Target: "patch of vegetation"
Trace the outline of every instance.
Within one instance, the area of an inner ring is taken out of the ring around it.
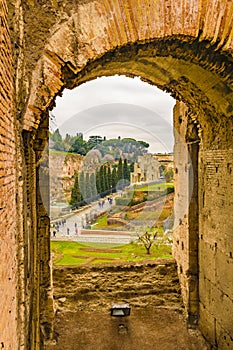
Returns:
[[[127,262],[131,261],[134,262],[146,260],[154,260],[160,258],[171,258],[171,246],[163,245],[155,245],[151,247],[150,255],[146,254],[144,246],[134,243],[124,245],[120,245],[113,244],[109,245],[101,245],[96,243],[85,245],[77,242],[57,241],[51,241],[51,249],[54,256],[54,264],[60,266],[71,266],[83,264],[94,264],[110,262],[120,262],[118,261]],[[86,248],[85,250],[80,249],[84,247],[92,247],[98,248],[94,251],[91,248],[89,252]],[[120,252],[111,251],[111,248],[120,249]],[[109,247],[109,251],[105,251],[107,247]]]
[[[64,255],[59,261],[59,264],[57,265],[67,266],[71,266],[83,264],[86,260],[86,257],[82,258],[77,257],[68,255]],[[56,266],[56,263],[55,264]]]
[[[112,263],[113,261],[114,260],[100,259],[94,259],[92,262],[92,264],[95,264],[93,265],[98,264],[103,264],[104,262],[104,264],[108,263]]]
[[[154,191],[162,191],[168,189],[170,187],[174,189],[174,183],[172,182],[162,182],[160,183],[150,184],[142,186],[138,186],[133,190],[138,191],[149,191],[147,192]]]
[[[115,199],[116,203],[116,205],[121,206],[127,206],[131,207],[135,205],[140,204],[147,201],[152,201],[165,196],[169,194],[174,192],[174,184],[170,182],[168,183],[158,183],[145,186],[139,188],[135,187],[134,190],[129,190],[125,193],[123,197],[118,197]]]
[[[94,230],[107,230],[105,229],[112,230],[121,230],[122,226],[120,228],[118,224],[108,224],[107,221],[108,214],[105,214],[96,219],[94,225],[91,225],[91,229]]]
[[[88,141],[84,140],[83,135],[80,131],[74,136],[67,134],[63,138],[58,128],[52,133],[50,133],[50,148],[54,150],[61,151],[68,151],[72,153],[75,153],[86,156],[90,150],[94,149],[98,149],[101,153],[103,157],[107,155],[112,157],[115,159],[119,159],[122,152],[128,155],[128,159],[132,161],[136,161],[138,156],[146,153],[149,146],[148,142],[142,141],[138,141],[132,138],[123,138],[111,139],[107,140],[105,137],[103,138],[99,135],[93,135],[89,137]]]
[[[109,225],[107,223],[107,218],[108,214],[103,214],[105,215],[100,216],[96,219],[95,224],[93,227],[95,229],[100,229],[105,228]]]

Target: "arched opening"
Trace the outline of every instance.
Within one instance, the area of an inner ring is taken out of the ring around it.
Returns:
[[[161,216],[159,225],[160,233],[163,233],[163,222],[171,213],[172,209],[167,209],[167,214],[162,212],[165,199],[161,202],[161,206],[151,201],[163,196],[165,187],[173,191],[173,183],[169,183],[173,178],[172,171],[159,174],[159,164],[163,164],[163,170],[168,170],[168,162],[173,168],[173,145],[172,108],[175,102],[170,96],[140,81],[120,76],[109,78],[102,78],[83,85],[74,90],[63,99],[66,108],[62,107],[61,99],[52,114],[63,119],[63,123],[52,129],[57,131],[51,134],[50,169],[50,218],[57,228],[59,234],[65,235],[65,229],[69,228],[68,219],[65,225],[60,229],[55,219],[73,209],[82,209],[85,203],[90,204],[103,198],[102,204],[112,202],[111,197],[114,196],[114,203],[118,203],[123,208],[118,213],[109,206],[104,206],[103,219],[107,218],[107,224],[93,223],[93,216],[99,216],[101,205],[95,205],[76,222],[75,231],[79,232],[89,225],[90,220],[93,225],[98,224],[99,229],[110,226],[117,231],[117,224],[132,230],[157,228],[157,218]],[[149,206],[148,199],[154,206],[154,214],[149,215]],[[124,170],[120,175],[118,165],[120,157]],[[147,213],[143,222],[143,213],[146,203],[148,204]],[[77,157],[67,155],[63,152],[74,152]],[[101,167],[106,166],[107,172],[101,174]],[[65,121],[64,114],[72,115],[72,117]],[[74,229],[72,224],[72,230],[67,232],[73,235]],[[142,206],[133,209],[133,204]],[[76,180],[76,189],[74,190],[74,177]],[[93,96],[93,90],[97,92],[97,96]],[[88,102],[91,94],[93,101]],[[97,142],[91,142],[94,136]],[[88,182],[92,178],[94,185]],[[76,113],[68,111],[65,109],[76,111]],[[78,180],[74,174],[78,172]],[[119,97],[112,97],[118,93]],[[87,108],[80,108],[80,104]],[[56,236],[56,227],[53,234]],[[51,125],[55,124],[53,118]],[[119,89],[124,91],[119,94]],[[157,215],[155,212],[157,206]],[[67,98],[69,102],[65,102]]]
[[[117,40],[106,48],[101,39],[91,41],[93,46],[86,45],[84,39],[79,41],[79,51],[70,44],[69,53],[63,52],[57,42],[59,35],[63,35],[65,30],[70,31],[64,26],[60,33],[56,32],[52,40],[47,46],[43,57],[37,66],[33,82],[36,82],[32,90],[24,120],[24,144],[31,152],[33,147],[38,161],[43,147],[40,143],[46,141],[46,130],[48,130],[48,110],[53,107],[54,99],[65,87],[72,88],[94,78],[116,74],[124,74],[130,76],[139,76],[147,82],[170,92],[179,101],[176,108],[176,122],[191,155],[195,170],[194,180],[196,192],[192,195],[188,214],[184,221],[180,216],[183,204],[186,206],[189,196],[190,176],[188,155],[183,153],[181,145],[177,144],[177,152],[183,154],[183,162],[177,165],[176,173],[180,180],[181,188],[185,182],[186,198],[180,198],[178,203],[182,203],[177,209],[178,230],[174,248],[179,270],[185,305],[191,321],[195,321],[199,316],[199,324],[204,334],[212,344],[221,343],[223,336],[228,337],[230,328],[229,321],[225,322],[216,308],[212,309],[205,298],[204,290],[221,292],[228,305],[232,300],[228,292],[230,287],[221,280],[221,260],[226,268],[230,264],[228,256],[232,257],[228,240],[222,238],[220,225],[224,226],[224,237],[229,237],[230,223],[227,218],[230,213],[230,198],[222,199],[221,195],[224,191],[226,177],[231,183],[232,115],[232,57],[227,51],[221,50],[221,41],[215,45],[202,39],[201,28],[197,35],[165,36],[155,40],[147,36],[137,42],[129,36],[125,41]],[[38,224],[37,229],[42,239],[48,243],[48,221],[43,206],[37,211]],[[42,294],[46,293],[49,283],[49,269],[43,268]],[[47,267],[49,260],[49,247],[40,259]],[[48,320],[41,305],[42,318],[40,322],[45,328]],[[34,183],[34,188],[37,192],[37,201],[40,202],[39,185]],[[32,128],[37,130],[33,135],[28,131]],[[42,82],[37,79],[38,75],[43,77]],[[28,210],[33,212],[33,202]],[[29,169],[29,176],[34,171]],[[98,46],[98,50],[92,50]],[[37,281],[32,282],[33,286]],[[216,296],[216,306],[218,301]]]
[[[189,220],[189,211],[192,211],[192,221],[198,221],[197,216],[198,214],[197,209],[198,208],[191,204],[189,208],[189,202],[193,197],[193,202],[196,206],[197,185],[193,180],[193,171],[195,172],[195,176],[197,179],[198,142],[199,143],[198,135],[195,134],[194,130],[196,129],[194,125],[192,130],[193,144],[190,141],[189,150],[185,144],[186,140],[182,133],[186,132],[187,121],[184,114],[183,117],[184,120],[182,124],[182,112],[180,116],[176,115],[176,119],[178,119],[178,124],[176,135],[176,147],[178,150],[176,156],[177,167],[179,167],[180,173],[184,171],[184,165],[190,168],[188,175],[184,174],[179,181],[179,186],[182,185],[179,189],[178,195],[182,197],[181,204],[178,199],[180,210],[178,223],[176,223],[177,227],[182,226],[189,225],[189,239],[191,239],[191,235],[196,244],[198,232],[198,224],[195,228],[195,233],[193,227],[191,227]],[[195,252],[193,249],[192,273],[190,269],[189,274],[193,274],[192,284],[196,284],[195,295],[193,291],[192,300],[193,304],[192,309],[188,311],[189,317],[189,322],[195,324],[198,316],[198,306],[197,299],[198,301],[197,276],[197,248]],[[97,117],[101,114],[96,110],[92,117],[93,126],[98,128],[98,124],[102,121]],[[84,131],[81,129],[75,129],[75,117],[68,121],[68,126],[75,131]],[[182,241],[181,250],[182,250],[181,254],[187,256],[187,247],[188,243],[186,239],[184,244]],[[190,301],[190,295],[184,287],[183,292],[189,303]],[[182,279],[182,268],[187,269],[187,266],[179,265],[179,272]],[[76,124],[78,128],[81,121],[76,115]],[[152,119],[147,122],[152,132]],[[181,125],[183,129],[181,132],[181,136],[179,136]],[[143,121],[145,122],[147,118],[143,115]],[[67,131],[65,127],[63,130],[63,135]],[[84,116],[87,120],[88,116],[88,112]],[[193,152],[193,145],[194,144],[196,152]],[[104,113],[104,109],[101,109],[101,113]],[[113,108],[117,109],[116,104]],[[132,112],[136,113],[136,109]],[[191,156],[188,152],[192,152]],[[61,229],[61,233],[65,230]],[[156,114],[153,118],[156,119]],[[184,233],[187,234],[187,229]],[[107,118],[111,121],[110,117]],[[163,166],[163,172],[165,167]],[[160,173],[164,175],[164,172]],[[193,186],[195,187],[193,192]],[[194,305],[195,301],[197,305]],[[82,118],[82,113],[80,117]]]
[[[68,93],[68,89],[64,97],[58,100],[58,105],[52,112],[52,116],[55,116],[59,125],[54,126],[54,119],[52,118],[51,123],[53,131],[58,128],[59,132],[58,138],[54,135],[54,140],[51,140],[51,148],[57,151],[75,152],[79,154],[86,166],[85,157],[91,158],[91,154],[87,152],[94,147],[101,152],[101,164],[106,161],[110,162],[112,157],[116,159],[127,157],[131,164],[137,161],[137,155],[159,153],[164,171],[169,162],[162,158],[162,153],[173,153],[173,141],[172,108],[174,104],[173,99],[161,91],[137,79],[133,79],[118,76],[110,78],[109,77],[97,79],[82,85]],[[129,143],[124,145],[121,150],[114,150],[114,146],[107,145],[106,141],[110,139],[124,139],[124,142]],[[157,168],[157,163],[153,173],[145,176],[148,181],[157,180],[161,177]],[[138,150],[133,152],[134,147],[130,142],[130,137],[133,141],[134,136],[139,142],[141,138],[145,139],[144,143],[138,145]],[[91,135],[97,135],[101,143],[85,143]],[[72,142],[70,137],[81,137],[81,141],[73,146],[74,140]],[[65,168],[66,176],[74,176],[70,172],[71,168]],[[138,182],[135,175],[134,181],[128,181],[132,185]],[[57,191],[57,185],[54,185],[53,192]],[[65,120],[65,115],[68,115],[68,120]],[[61,169],[58,176],[62,176]],[[60,144],[61,137],[63,137],[62,143]],[[119,89],[123,90],[120,95]],[[66,100],[70,101],[61,103]]]
[[[74,291],[71,285],[76,285],[77,289],[75,295],[76,298],[72,309],[76,311],[72,313],[73,321],[74,323],[77,316],[77,332],[79,332],[79,345],[81,349],[82,345],[83,334],[82,334],[83,320],[85,316],[86,322],[85,326],[86,332],[86,338],[88,339],[89,347],[94,346],[89,343],[94,340],[90,334],[91,332],[96,333],[96,318],[101,319],[101,325],[103,321],[106,324],[103,328],[108,330],[109,332],[107,338],[109,338],[109,334],[113,334],[114,333],[109,331],[109,321],[108,318],[109,311],[104,308],[109,305],[112,298],[118,299],[120,295],[122,299],[127,299],[134,310],[134,305],[138,305],[135,309],[134,314],[139,312],[140,306],[139,307],[141,298],[138,285],[140,285],[139,276],[142,266],[134,266],[135,276],[130,269],[127,269],[123,272],[119,271],[125,268],[120,266],[118,271],[115,265],[115,271],[107,270],[105,270],[102,266],[102,270],[98,270],[96,265],[95,269],[95,273],[96,277],[94,278],[95,282],[94,281],[95,288],[90,286],[90,284],[84,282],[85,275],[80,275],[80,280],[67,282],[66,276],[60,273],[56,268],[54,274],[56,282],[55,286],[57,294],[61,297],[62,291],[59,287],[59,285],[67,286],[69,291],[65,302],[60,302],[62,301],[56,299],[59,305],[63,309],[69,305],[69,309],[72,304],[73,300]],[[144,123],[144,129],[149,128],[150,134],[151,136],[152,132],[156,143],[161,136],[162,131],[161,129],[155,130],[159,128],[159,116],[154,113],[151,119],[151,113],[149,116],[148,113],[150,112],[142,108],[139,98],[140,98],[140,94],[137,95],[137,91],[135,86],[134,90],[135,98],[137,104],[132,111],[132,101],[128,96],[127,102],[131,103],[129,109],[129,104],[122,105],[118,99],[119,106],[114,99],[114,105],[106,106],[105,101],[101,100],[104,105],[101,109],[90,109],[87,104],[87,110],[83,111],[86,113],[81,112],[76,114],[74,118],[70,118],[68,121],[67,126],[71,128],[74,132],[75,135],[78,132],[84,132],[84,141],[85,139],[85,130],[91,128],[92,133],[88,135],[100,135],[96,131],[99,125],[101,125],[102,129],[105,127],[105,134],[101,129],[101,135],[102,137],[106,136],[107,141],[109,138],[108,130],[107,126],[113,122],[116,122],[112,126],[114,132],[112,137],[114,136],[117,138],[120,134],[121,138],[129,136],[136,139],[141,140],[148,141],[145,137],[144,131],[142,127],[139,122],[140,121]],[[150,289],[148,281],[151,277],[150,272],[148,267],[145,267],[145,273],[143,274],[144,282],[142,283],[140,288],[141,294],[146,293],[146,288],[148,294],[149,289],[155,293],[155,287],[153,291],[153,288],[156,283],[156,279],[154,275],[154,286]],[[168,138],[167,143],[164,147],[163,141],[161,145],[155,144],[154,151],[156,154],[156,150],[160,152],[173,150],[172,142],[170,142],[170,138],[173,138],[172,131],[172,125],[170,125],[170,132],[167,136]],[[165,281],[160,290],[160,301],[166,290],[166,294],[167,296],[169,293],[170,303],[173,295],[174,297],[174,301],[176,297],[174,292],[175,288],[175,284],[169,279],[169,286],[165,289]],[[75,228],[74,224],[78,222],[78,228],[80,228],[78,220],[75,222],[71,220],[67,219],[64,227],[60,227],[59,231],[67,237],[66,232],[67,226],[69,222],[70,226],[72,232],[69,233],[69,236],[73,235],[73,240],[75,237]],[[148,327],[149,323],[149,310],[152,305],[153,297],[149,296],[151,305],[148,305],[147,310],[147,318],[146,325],[144,325],[144,332],[147,328],[149,334],[150,327]],[[153,91],[152,96],[148,96],[153,100],[153,96],[156,101],[150,101],[154,106],[156,111],[160,108],[157,105],[157,97],[153,87],[149,87],[149,90]],[[98,88],[101,92],[100,95],[104,92],[103,87],[101,91],[101,84],[99,87],[97,79],[90,85],[94,85],[98,96]],[[88,321],[89,315],[87,318],[88,309],[95,310],[92,314],[92,324],[90,325]],[[144,100],[147,96],[146,88],[139,89],[141,94],[143,95]],[[131,81],[125,86],[129,89],[134,87],[132,79],[125,78]],[[68,129],[61,127],[58,129],[65,135]],[[100,335],[97,342],[95,338],[95,346],[98,348],[100,341]],[[165,116],[172,120],[172,110],[169,111],[169,116]],[[132,334],[135,330],[135,324],[131,329],[131,340],[132,338]],[[129,124],[131,125],[130,134],[127,133],[129,129],[126,128]],[[141,343],[139,339],[141,337],[144,339],[143,335],[141,333],[140,337],[138,336],[137,342]],[[78,99],[79,86],[76,90],[76,95]],[[56,109],[51,112],[56,118]],[[172,277],[174,272],[174,271],[170,266],[170,270]],[[138,319],[140,318],[143,323],[142,317],[146,316],[141,314],[141,316],[136,318]],[[98,82],[101,83],[101,79],[108,80],[111,78],[101,78]],[[91,125],[89,124],[89,120],[87,120],[91,114]],[[163,307],[166,308],[167,301],[162,301],[164,302]],[[145,294],[144,299],[142,305],[146,305]],[[119,328],[116,321],[115,323],[115,329]],[[75,270],[73,267],[72,275],[75,275]],[[159,302],[157,297],[156,301],[159,309]],[[94,293],[96,297],[98,294],[98,298],[99,299],[95,300]],[[141,82],[142,86],[148,85]],[[118,121],[120,128],[117,127],[117,121]],[[136,131],[139,131],[139,136],[137,136]],[[156,124],[153,130],[153,122]],[[79,273],[82,274],[82,266]],[[82,294],[84,289],[86,290],[85,294]],[[80,313],[80,307],[84,311]],[[126,121],[127,118],[127,125],[123,125]],[[111,341],[115,344],[116,339]],[[98,271],[101,276],[101,279],[98,275]],[[104,340],[109,344],[108,339]],[[92,96],[89,90],[89,95],[87,96]],[[160,94],[160,99],[164,100]],[[169,127],[165,122],[165,127]],[[130,261],[125,265],[130,265]],[[102,315],[99,310],[101,307]],[[109,107],[105,110],[103,107]],[[134,347],[135,343],[130,345]],[[147,346],[152,346],[153,342],[149,345]],[[120,87],[124,90],[122,86],[123,82]],[[155,328],[152,325],[151,323],[151,328]],[[111,90],[110,93],[114,93],[114,89],[113,92]],[[132,124],[134,124],[134,128],[132,128]],[[119,244],[115,246],[119,248]],[[76,257],[80,254],[76,253]],[[103,114],[106,114],[105,119]],[[167,265],[164,265],[165,270]],[[66,269],[68,274],[69,274],[68,269]],[[109,279],[108,284],[106,279]],[[166,300],[166,295],[163,299]],[[137,118],[138,114],[139,116],[138,121]],[[103,120],[105,120],[105,124],[104,125]],[[136,276],[138,281],[136,283]],[[62,311],[59,316],[61,317]],[[82,118],[83,114],[85,118]],[[123,131],[125,127],[126,131]],[[87,250],[85,250],[87,256]],[[135,280],[135,284],[133,288],[134,282]],[[64,290],[64,296],[66,295]],[[154,319],[153,322],[157,322]],[[65,341],[63,336],[63,342]],[[156,135],[156,130],[158,133]],[[104,156],[102,154],[102,159]],[[60,276],[57,278],[58,274]],[[159,312],[157,309],[157,314]],[[82,85],[85,87],[85,84]],[[111,112],[112,118],[110,115]],[[123,117],[123,120],[120,118]],[[164,180],[161,182],[164,183]],[[104,263],[104,260],[101,261]],[[104,346],[107,348],[107,345]],[[119,118],[117,118],[119,114]],[[64,276],[64,280],[62,279]],[[124,282],[120,280],[124,280]],[[103,338],[102,334],[101,338]],[[61,101],[60,104],[61,107]],[[158,286],[158,280],[157,283]]]

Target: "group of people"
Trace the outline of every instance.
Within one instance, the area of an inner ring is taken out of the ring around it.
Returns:
[[[99,200],[99,204],[98,202],[100,208],[103,208],[105,204],[105,200],[104,199],[100,201]],[[108,197],[107,199],[109,204],[112,205],[113,201],[113,198],[112,197]]]
[[[62,220],[58,220],[52,224],[51,225],[52,233],[52,237],[55,238],[56,238],[57,233],[59,232],[63,235],[65,235],[64,229],[66,229],[66,235],[68,236],[73,234],[77,235],[79,234],[79,230],[77,222],[74,223],[74,233],[72,228],[71,230],[69,226],[68,228],[67,225],[66,219],[60,219]],[[86,218],[83,214],[82,217],[82,225],[80,225],[84,228],[86,228],[87,222],[88,224],[90,220],[88,217],[88,212],[86,215]],[[106,199],[103,199],[98,202],[99,208],[104,208],[104,207],[106,203]],[[107,197],[107,201],[111,206],[113,203],[113,198],[111,197]],[[89,215],[90,217],[90,212]]]
[[[53,229],[53,237],[56,238],[57,231],[58,232],[60,231],[60,227],[64,227],[66,223],[66,221],[67,220],[63,219],[60,221],[56,221],[55,223],[51,224],[51,226]]]
[[[55,223],[51,224],[52,232],[53,239],[54,238],[56,238],[57,233],[60,232],[60,229],[65,227],[66,223],[66,219],[62,219],[61,221],[56,221]],[[76,222],[75,225],[75,233],[78,234],[78,227]],[[70,228],[68,227],[67,226],[66,231],[67,235],[70,235]]]

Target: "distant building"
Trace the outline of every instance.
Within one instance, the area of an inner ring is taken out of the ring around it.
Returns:
[[[152,182],[158,180],[163,174],[164,169],[167,169],[172,168],[173,170],[173,154],[146,154],[142,156],[138,156],[138,161],[134,165],[134,172],[131,173],[131,184],[147,182]]]
[[[157,153],[159,154],[154,154],[155,158],[156,157],[160,164],[160,175],[162,175],[162,170],[167,169],[167,171],[170,167],[172,169],[174,168],[173,161],[174,163],[174,158],[173,154],[165,154]]]
[[[131,183],[151,182],[156,181],[160,177],[160,173],[159,169],[160,165],[156,157],[152,154],[147,154],[142,156],[138,156],[138,162],[134,164],[134,171],[131,175]]]

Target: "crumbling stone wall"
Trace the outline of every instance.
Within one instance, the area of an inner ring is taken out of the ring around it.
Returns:
[[[221,133],[221,141],[211,149],[200,143],[201,130],[196,118],[191,117],[187,107],[182,103],[177,103],[174,110],[174,121],[175,131],[179,131],[179,137],[176,132],[175,153],[176,193],[175,204],[176,220],[174,234],[173,252],[177,262],[184,302],[191,322],[199,321],[199,327],[204,335],[216,349],[232,349],[233,345],[232,332],[232,311],[233,303],[231,283],[233,274],[232,244],[232,188],[233,184],[232,171],[232,138],[226,138],[221,132],[222,124],[216,134],[217,139]],[[227,142],[229,149],[225,149]]]
[[[199,228],[198,219],[198,158],[199,144],[200,140],[198,136],[197,126],[191,118],[190,113],[186,105],[181,102],[177,102],[174,108],[174,139],[175,137],[174,154],[175,186],[175,218],[173,236],[173,254],[177,261],[178,265],[178,272],[181,283],[182,292],[184,303],[186,307],[187,316],[191,325],[197,324],[199,315],[198,272],[198,232]]]
[[[232,195],[233,183],[232,168],[233,170],[233,151],[231,142],[228,149],[208,149],[200,151],[199,164],[199,169],[200,173],[199,180],[199,213],[199,270],[200,326],[206,338],[210,340],[212,344],[223,350],[233,348],[233,291],[232,287],[233,265],[232,247],[233,231],[232,219],[233,205]]]
[[[186,231],[182,231],[180,242],[184,239],[184,249],[175,246],[178,265],[184,269],[180,273],[185,304],[192,319],[200,318],[200,327],[213,346],[225,348],[232,346],[232,293],[231,280],[232,252],[230,244],[232,237],[232,224],[230,219],[232,211],[232,115],[233,80],[232,57],[233,46],[232,27],[232,0],[202,1],[192,0],[182,2],[171,0],[168,7],[164,0],[155,1],[87,0],[83,1],[17,0],[9,1],[1,0],[1,29],[4,37],[1,54],[1,101],[2,115],[0,120],[1,134],[2,183],[1,188],[1,248],[1,268],[4,303],[2,328],[6,348],[12,348],[19,342],[22,349],[41,349],[43,340],[51,336],[52,301],[49,270],[48,189],[47,166],[45,160],[42,172],[43,187],[40,183],[40,170],[41,158],[48,136],[48,110],[53,107],[55,98],[65,87],[71,88],[102,75],[124,74],[128,76],[140,76],[146,81],[170,92],[176,99],[184,101],[189,109],[186,121],[181,123],[180,129],[192,157],[194,161],[199,150],[198,167],[194,180],[198,182],[198,189],[191,198],[191,206],[185,219],[181,219]],[[197,131],[199,147],[191,147],[192,142],[196,142]],[[222,277],[222,268],[229,270],[229,277],[224,271],[225,281]],[[189,177],[183,176],[187,190]],[[11,38],[13,58],[10,49],[9,34]],[[199,244],[197,249],[197,231],[199,231]],[[197,195],[199,207],[195,209]],[[179,176],[185,171],[181,166]],[[192,129],[193,122],[198,126]],[[6,2],[9,10],[8,20]],[[205,267],[209,260],[209,269]],[[219,299],[223,308],[219,307]],[[200,301],[198,308],[197,297]]]
[[[19,284],[17,273],[17,234],[15,218],[16,216],[16,190],[15,181],[16,173],[15,168],[16,164],[14,106],[14,90],[12,62],[13,64],[10,36],[7,17],[7,9],[6,2],[2,1],[0,5],[1,21],[1,30],[0,71],[1,82],[0,93],[0,193],[0,265],[0,293],[1,297],[0,310],[1,319],[0,324],[0,348],[14,350],[17,346],[18,342],[17,325],[18,321],[17,296],[17,292]]]
[[[49,155],[50,175],[50,203],[58,202],[63,201],[68,203],[71,197],[71,193],[72,187],[74,183],[74,175],[76,171],[80,171],[83,161],[83,156],[76,154],[50,151]]]
[[[126,300],[130,303],[132,307],[146,307],[147,305],[170,309],[182,312],[183,307],[175,260],[173,259],[161,259],[157,261],[153,261],[143,264],[130,262],[126,264],[112,264],[93,267],[89,266],[71,267],[54,267],[54,294],[58,310],[72,311],[85,310],[97,310],[108,311],[112,303]]]

